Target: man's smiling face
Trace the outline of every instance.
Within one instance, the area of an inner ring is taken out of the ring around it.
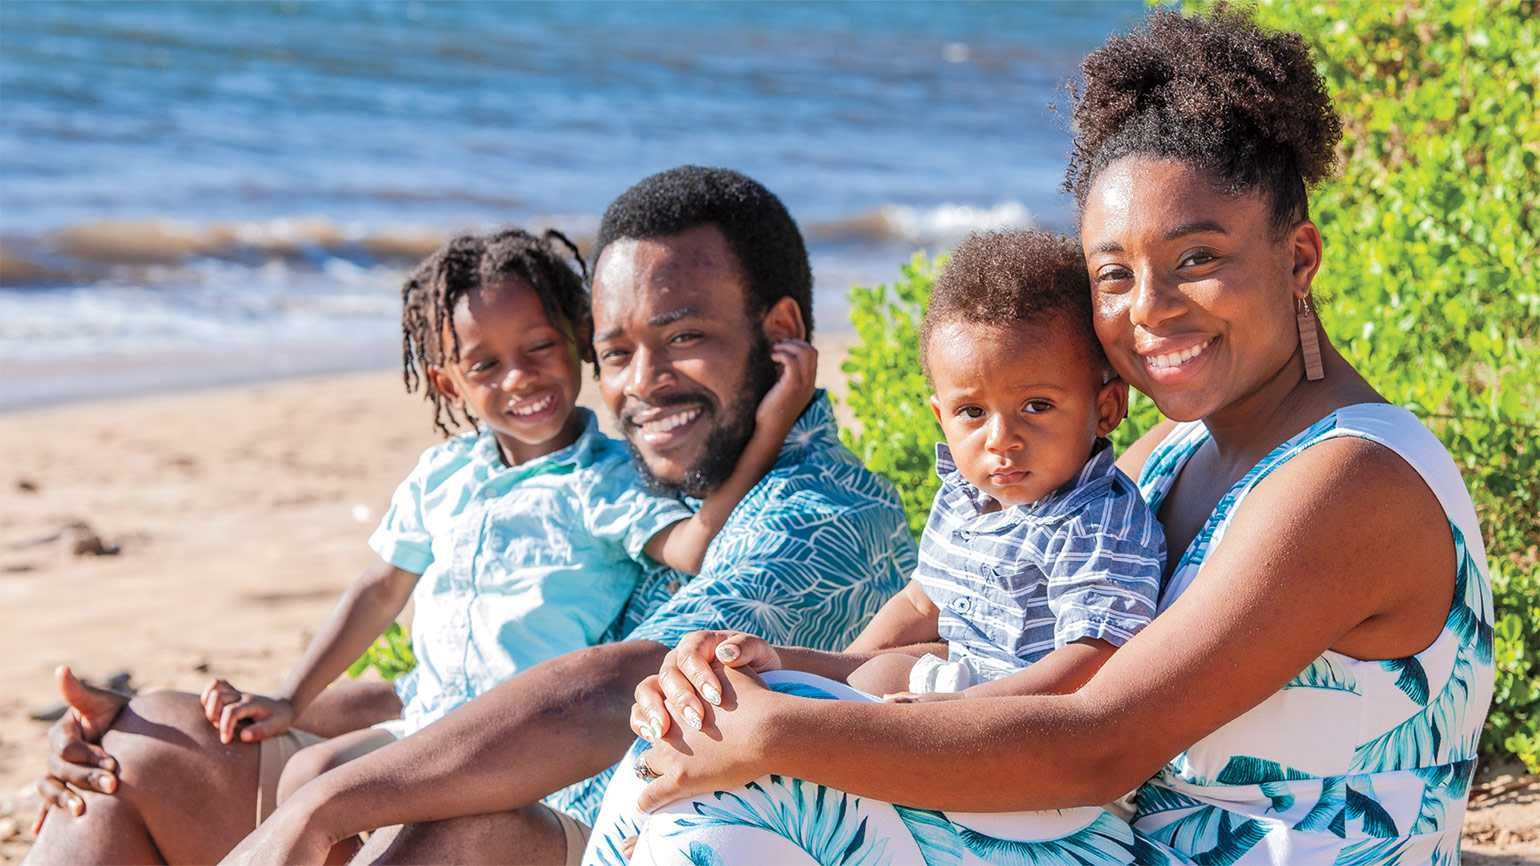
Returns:
[[[663,237],[619,240],[606,246],[596,265],[591,299],[601,394],[653,484],[661,489],[702,497],[727,478],[753,431],[754,412],[777,374],[762,325],[749,316],[745,281],[737,260],[719,228],[705,224]]]

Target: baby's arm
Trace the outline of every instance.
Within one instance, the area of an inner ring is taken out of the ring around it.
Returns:
[[[911,580],[902,591],[887,602],[849,648],[849,652],[881,652],[850,673],[845,680],[852,687],[873,695],[883,695],[907,690],[910,670],[922,654],[939,649],[940,654],[945,654],[945,647],[939,645],[939,611],[917,580]]]
[[[779,378],[761,402],[756,413],[754,433],[745,447],[731,476],[709,495],[695,515],[664,528],[650,539],[644,549],[651,558],[676,570],[692,574],[698,573],[710,544],[741,500],[773,466],[790,430],[810,401],[815,389],[817,350],[802,340],[785,340],[776,343],[770,353],[780,368]]]
[[[905,691],[887,695],[889,701],[902,703],[960,698],[1069,694],[1075,692],[1090,680],[1117,648],[1111,644],[1098,638],[1086,638],[1060,647],[1022,670],[1002,678],[970,687],[961,692],[916,695]]]
[[[344,594],[329,619],[274,697],[242,692],[223,679],[217,679],[203,692],[202,701],[206,717],[220,732],[222,743],[235,740],[237,723],[248,718],[251,723],[238,734],[242,742],[255,742],[286,732],[295,718],[375,640],[404,608],[420,575],[381,561],[364,572]]]

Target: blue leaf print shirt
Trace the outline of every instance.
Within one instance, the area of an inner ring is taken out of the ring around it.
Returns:
[[[710,547],[697,577],[655,569],[635,592],[612,636],[619,639],[651,640],[671,645],[687,633],[704,629],[734,629],[755,634],[775,643],[838,651],[851,642],[884,602],[902,588],[916,564],[915,548],[901,504],[889,482],[867,469],[839,440],[832,405],[821,389],[792,429],[774,466],[738,505]],[[547,797],[546,802],[592,824],[612,770]]]

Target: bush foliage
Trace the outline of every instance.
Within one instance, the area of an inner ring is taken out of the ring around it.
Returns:
[[[1299,32],[1309,42],[1345,123],[1339,175],[1311,196],[1312,213],[1327,243],[1326,261],[1317,281],[1323,323],[1338,348],[1388,399],[1413,411],[1437,433],[1459,463],[1483,523],[1496,598],[1497,692],[1483,745],[1486,754],[1509,752],[1540,773],[1540,468],[1535,441],[1540,431],[1540,295],[1535,252],[1540,246],[1540,116],[1540,32],[1534,0],[1416,0],[1400,3],[1309,4],[1272,0],[1256,9],[1258,20],[1268,27]],[[915,335],[938,263],[916,256],[892,285],[852,289],[852,320],[859,340],[845,364],[856,427],[845,436],[854,451],[898,486],[917,534],[936,486],[930,449],[940,434],[927,406]],[[1158,416],[1141,396],[1114,439],[1121,448],[1147,429]]]

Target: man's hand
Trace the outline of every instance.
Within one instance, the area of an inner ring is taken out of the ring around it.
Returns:
[[[68,666],[60,666],[55,672],[57,687],[69,710],[50,728],[48,773],[35,784],[42,804],[32,830],[35,836],[40,831],[50,808],[61,808],[78,817],[85,812],[85,803],[75,790],[89,790],[110,795],[117,790],[118,763],[97,744],[129,700],[126,696],[104,689],[89,686],[77,679]]]
[[[646,678],[636,687],[630,721],[631,729],[643,738],[656,742],[668,733],[671,717],[694,730],[700,730],[705,708],[700,698],[714,706],[721,706],[721,683],[711,667],[714,661],[729,668],[739,668],[758,673],[780,669],[783,664],[774,647],[763,639],[741,632],[716,630],[694,632],[685,636],[664,658],[658,674]]]
[[[250,719],[250,724],[239,731],[239,740],[244,743],[254,743],[288,732],[296,714],[290,701],[240,691],[223,678],[213,681],[203,692],[200,699],[206,719],[219,731],[221,743],[230,744],[236,739],[238,723]]]

